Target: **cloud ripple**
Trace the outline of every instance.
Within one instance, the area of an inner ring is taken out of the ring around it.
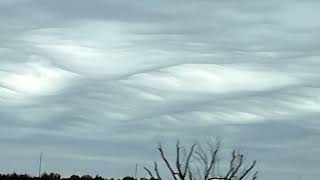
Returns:
[[[278,178],[319,177],[317,169],[319,158],[312,155],[320,152],[320,146],[315,143],[319,137],[320,96],[319,55],[319,23],[313,20],[320,16],[316,10],[320,5],[317,1],[276,1],[243,3],[245,1],[191,1],[187,3],[178,1],[149,2],[107,1],[98,0],[94,2],[76,1],[56,1],[4,0],[0,5],[0,64],[0,144],[1,170],[36,173],[38,151],[44,151],[46,156],[45,167],[46,171],[58,171],[66,175],[77,173],[88,173],[122,177],[124,170],[131,173],[136,162],[149,163],[154,159],[156,141],[163,140],[170,147],[177,137],[187,142],[221,136],[226,151],[238,147],[259,161],[262,179]]]

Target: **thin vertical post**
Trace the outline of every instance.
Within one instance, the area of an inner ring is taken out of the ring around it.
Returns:
[[[137,174],[138,168],[138,164],[136,164],[135,169],[135,179],[137,179]]]
[[[41,177],[42,163],[42,152],[40,153],[39,166],[39,180]]]

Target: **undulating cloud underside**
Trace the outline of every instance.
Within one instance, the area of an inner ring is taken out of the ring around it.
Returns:
[[[320,59],[320,22],[320,2],[313,0],[256,1],[208,0],[199,1],[97,0],[93,1],[77,0],[0,0],[0,7],[0,167],[0,171],[36,174],[39,153],[44,151],[44,171],[55,171],[65,175],[76,174],[100,174],[106,176],[116,176],[133,175],[135,164],[147,165],[160,158],[155,149],[157,141],[162,141],[168,148],[168,154],[175,155],[171,145],[180,137],[185,143],[205,140],[216,137],[222,139],[222,158],[228,160],[231,149],[238,148],[248,156],[248,160],[257,159],[262,179],[306,179],[319,177],[320,127]],[[222,163],[219,171],[225,170]],[[138,174],[145,176],[141,169]]]

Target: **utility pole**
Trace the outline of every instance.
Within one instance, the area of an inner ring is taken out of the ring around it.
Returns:
[[[136,164],[135,169],[135,179],[137,179],[138,166],[138,164]]]
[[[42,162],[42,151],[40,154],[39,167],[39,180],[41,178],[41,174]]]

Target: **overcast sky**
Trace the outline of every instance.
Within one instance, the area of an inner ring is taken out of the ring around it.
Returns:
[[[320,11],[320,2],[316,0],[271,0],[267,1],[235,0],[203,0],[185,1],[162,0],[156,1],[137,0],[0,0],[0,172],[5,173],[13,172],[37,174],[39,153],[44,152],[44,170],[48,172],[54,171],[64,175],[85,174],[108,176],[134,175],[135,162],[141,165],[152,165],[153,160],[159,160],[155,142],[162,141],[168,150],[179,137],[185,144],[217,137],[223,140],[221,158],[229,160],[231,149],[239,149],[246,155],[248,161],[256,159],[258,163],[257,168],[261,171],[260,180],[311,179],[320,176],[320,120],[320,58]],[[138,173],[143,176],[144,172],[140,169]],[[167,154],[174,154],[174,149]]]

